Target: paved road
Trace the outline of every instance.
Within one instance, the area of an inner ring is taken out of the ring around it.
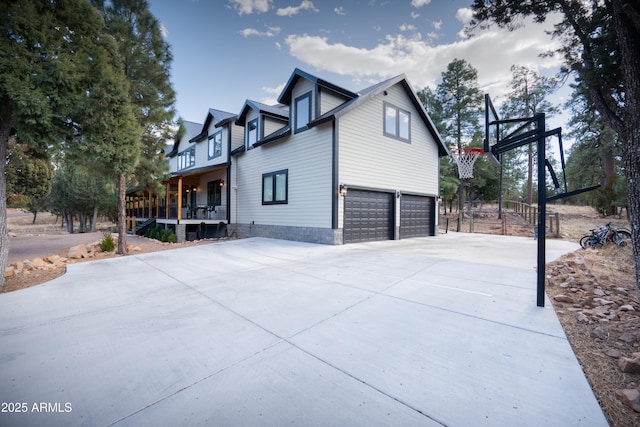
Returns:
[[[70,233],[56,234],[20,235],[14,237],[10,237],[9,244],[9,255],[8,262],[11,263],[27,259],[31,260],[36,257],[42,257],[58,253],[60,251],[65,251],[74,246],[81,244],[86,244],[100,241],[103,237],[103,232],[95,232],[93,233],[84,233],[68,234]]]
[[[247,239],[70,265],[67,274],[47,284],[0,295],[0,402],[25,403],[25,413],[0,413],[1,426],[188,425],[256,426],[260,425],[437,426],[607,426],[606,421],[550,303],[536,308],[536,242],[529,238],[448,233],[437,237],[334,246],[264,239]],[[579,247],[571,242],[548,240],[548,261]]]

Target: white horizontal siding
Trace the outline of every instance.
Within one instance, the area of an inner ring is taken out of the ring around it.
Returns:
[[[324,114],[329,111],[333,109],[346,102],[346,98],[326,89],[321,89],[319,93],[320,93],[320,115]]]
[[[398,84],[387,90],[388,96],[381,94],[339,119],[339,181],[346,184],[377,188],[437,195],[439,188],[439,161],[437,145],[402,86]],[[410,143],[383,135],[383,105],[386,101],[411,113]]]
[[[261,138],[265,137],[270,135],[276,131],[287,125],[286,121],[278,120],[274,118],[267,116],[263,116],[262,123],[262,131]]]
[[[273,143],[261,146],[237,157],[237,195],[237,223],[251,224],[250,223],[271,225],[331,228],[331,199],[332,193],[331,182],[331,126],[320,126]],[[262,174],[288,169],[288,204],[280,205],[262,205]]]

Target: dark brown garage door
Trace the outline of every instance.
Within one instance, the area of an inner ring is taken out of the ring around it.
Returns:
[[[345,197],[344,216],[344,243],[349,243],[393,239],[394,223],[394,194],[371,191],[349,189]]]
[[[434,235],[434,215],[435,201],[433,197],[418,196],[410,195],[402,195],[400,206],[400,238],[422,237]]]

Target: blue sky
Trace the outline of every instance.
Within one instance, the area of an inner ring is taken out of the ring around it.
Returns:
[[[237,114],[247,98],[273,104],[291,73],[296,67],[356,92],[389,77],[404,73],[417,90],[427,86],[434,88],[447,65],[455,58],[464,59],[477,69],[481,90],[490,93],[498,104],[508,89],[511,76],[510,67],[515,64],[530,67],[545,75],[553,75],[560,64],[559,58],[540,58],[539,54],[547,50],[556,43],[544,32],[552,28],[553,16],[544,24],[527,23],[513,33],[495,28],[479,31],[469,39],[462,32],[471,15],[470,0],[214,0],[149,0],[150,9],[160,22],[173,54],[172,81],[177,94],[177,111],[183,119],[202,123],[210,107]],[[560,126],[564,117],[549,120],[551,126]],[[553,102],[561,103],[564,95],[555,95]]]

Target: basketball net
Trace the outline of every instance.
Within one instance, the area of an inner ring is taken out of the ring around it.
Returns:
[[[463,148],[451,150],[451,155],[456,163],[458,167],[459,177],[461,179],[468,179],[473,178],[473,167],[476,160],[480,155],[484,153],[484,150],[480,148],[467,147],[463,147]]]

